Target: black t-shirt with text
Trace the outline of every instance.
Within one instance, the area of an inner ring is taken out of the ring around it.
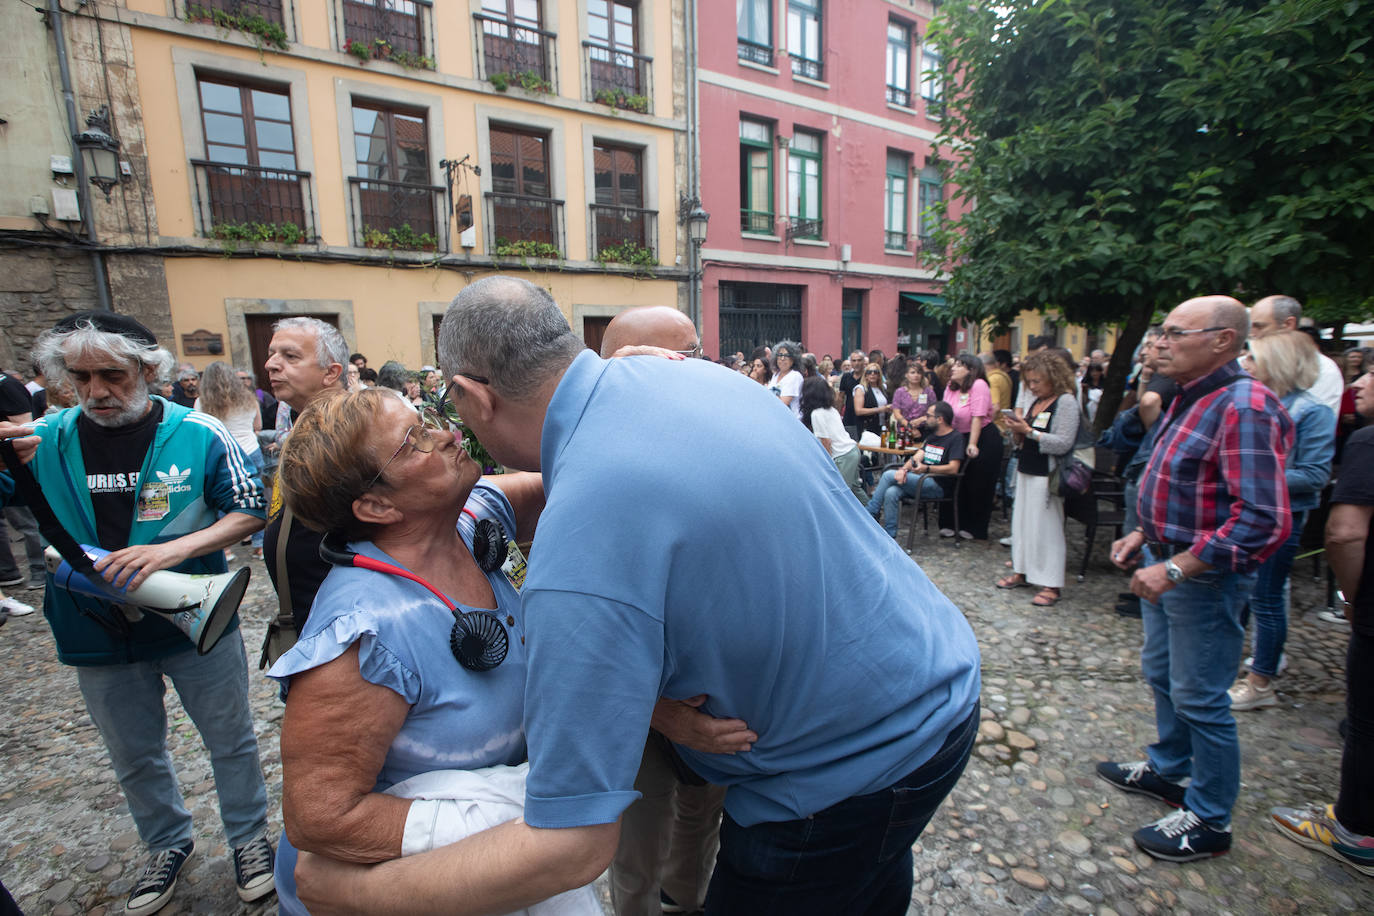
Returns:
[[[1345,445],[1345,454],[1331,498],[1331,504],[1374,506],[1374,427],[1365,427],[1351,434]],[[1365,543],[1365,553],[1358,595],[1346,597],[1359,612],[1361,617],[1367,617],[1374,608],[1374,519]]]
[[[923,451],[919,463],[924,466],[934,466],[944,464],[957,460],[962,461],[966,455],[966,436],[954,429],[948,433],[943,435],[928,434],[923,443]]]
[[[135,505],[139,495],[139,476],[163,413],[161,403],[152,400],[150,410],[143,418],[130,425],[116,428],[103,427],[82,414],[77,417],[77,425],[100,547],[109,550],[120,549],[127,546],[136,511],[142,510]]]

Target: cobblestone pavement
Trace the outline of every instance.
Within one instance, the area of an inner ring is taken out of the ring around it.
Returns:
[[[1069,583],[1057,607],[1032,608],[1030,590],[998,591],[992,586],[1009,552],[993,543],[954,544],[917,535],[915,558],[966,613],[984,650],[983,724],[979,743],[965,775],[916,847],[916,885],[911,912],[926,914],[1036,912],[1213,914],[1374,912],[1374,880],[1283,838],[1266,822],[1269,806],[1335,797],[1340,753],[1337,724],[1343,714],[1343,667],[1347,632],[1315,618],[1326,598],[1307,561],[1298,563],[1288,653],[1292,667],[1279,682],[1280,706],[1238,715],[1243,751],[1244,779],[1234,818],[1235,845],[1229,856],[1181,866],[1155,862],[1134,849],[1129,833],[1165,812],[1154,801],[1117,792],[1092,775],[1097,759],[1136,759],[1153,736],[1152,702],[1138,674],[1139,622],[1115,616],[1111,607],[1126,581],[1105,563],[1107,535],[1102,534],[1085,584]],[[0,742],[0,877],[28,914],[119,914],[144,855],[96,732],[84,710],[72,670],[57,663],[47,626],[39,614],[10,620],[0,631],[0,693],[4,698]],[[275,914],[274,898],[254,907],[237,902],[206,754],[192,725],[169,691],[170,740],[189,808],[196,818],[197,851],[166,914]],[[280,766],[277,736],[282,710],[271,683],[255,671],[251,688],[274,825],[279,830]],[[258,563],[241,613],[251,660],[275,607],[262,563]],[[1070,566],[1080,554],[1082,529],[1070,522]],[[35,602],[40,593],[20,591],[15,596]]]

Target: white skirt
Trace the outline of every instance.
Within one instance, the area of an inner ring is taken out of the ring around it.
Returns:
[[[1018,471],[1012,519],[1012,562],[1014,572],[1024,575],[1031,584],[1042,587],[1062,588],[1065,576],[1066,548],[1064,536],[1064,511],[1062,498],[1050,497],[1047,477],[1024,474]]]

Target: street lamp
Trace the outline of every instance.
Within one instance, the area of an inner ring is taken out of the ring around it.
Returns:
[[[686,216],[685,220],[687,225],[688,236],[693,245],[699,247],[705,242],[707,234],[707,226],[710,216],[697,202]]]
[[[700,334],[701,327],[700,302],[700,283],[702,275],[700,251],[706,239],[709,214],[702,208],[700,199],[694,196],[690,197],[684,195],[680,197],[678,213],[679,222],[686,225],[688,238],[691,246],[689,253],[689,273],[688,304],[689,316]]]
[[[101,189],[109,201],[112,188],[121,181],[119,158],[120,143],[110,135],[110,115],[108,106],[103,105],[86,117],[87,129],[75,137],[75,143],[80,151],[90,183]]]

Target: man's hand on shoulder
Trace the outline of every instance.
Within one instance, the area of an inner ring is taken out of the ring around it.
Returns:
[[[732,718],[717,718],[697,710],[707,699],[707,695],[700,695],[681,701],[660,698],[656,704],[650,725],[674,742],[704,753],[731,754],[750,750],[758,737],[743,720]]]

